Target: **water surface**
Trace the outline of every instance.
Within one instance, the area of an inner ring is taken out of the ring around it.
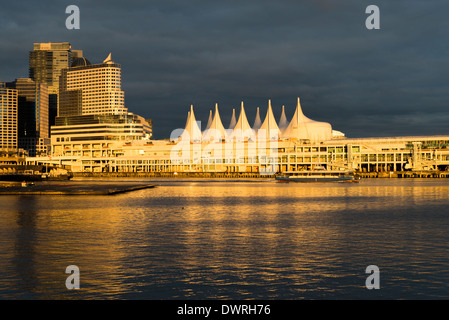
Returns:
[[[0,298],[7,299],[449,299],[449,180],[417,179],[367,179],[358,184],[334,183],[286,184],[265,180],[246,181],[186,180],[153,180],[159,187],[113,196],[0,196]],[[67,290],[65,268],[75,264],[80,268],[81,290]],[[367,290],[365,268],[376,264],[380,270],[380,290]],[[108,183],[108,181],[86,181],[82,183]]]

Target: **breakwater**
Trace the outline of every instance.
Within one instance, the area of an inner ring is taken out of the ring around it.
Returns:
[[[126,193],[133,191],[141,190],[155,187],[155,185],[143,184],[123,184],[115,183],[117,184],[103,183],[75,183],[71,182],[63,183],[47,183],[20,184],[0,184],[0,195],[64,195],[68,196],[75,195],[114,195]]]

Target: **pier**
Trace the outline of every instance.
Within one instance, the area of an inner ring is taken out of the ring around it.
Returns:
[[[357,173],[363,178],[449,178],[449,172],[445,171],[398,171],[396,172],[367,172]]]
[[[23,185],[19,183],[2,184],[0,187],[0,195],[62,195],[67,196],[84,195],[116,195],[144,189],[154,188],[155,184],[117,183],[112,184],[110,183],[95,183],[83,182],[81,183],[47,183],[27,184]]]

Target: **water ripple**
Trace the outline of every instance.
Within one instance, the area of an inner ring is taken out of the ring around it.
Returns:
[[[364,180],[358,185],[332,184],[296,185],[261,182],[232,182],[159,180],[160,187],[111,197],[34,197],[4,196],[0,205],[0,298],[8,299],[300,299],[449,299],[449,258],[447,254],[449,245],[448,180]],[[72,291],[65,289],[65,267],[74,264],[80,267],[82,290]],[[381,290],[365,289],[366,267],[373,264],[380,267]]]

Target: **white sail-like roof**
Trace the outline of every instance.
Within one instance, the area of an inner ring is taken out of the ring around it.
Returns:
[[[254,123],[252,128],[255,130],[258,130],[262,124],[260,116],[259,107],[257,107],[257,111]]]
[[[212,123],[213,117],[212,110],[210,110],[208,121],[206,126],[205,130],[209,129]]]
[[[325,122],[320,122],[312,120],[306,117],[303,113],[300,103],[300,99],[298,97],[297,103],[297,107],[293,117],[288,127],[283,133],[283,138],[302,139],[308,139],[312,141],[321,141],[330,140],[332,137],[332,128],[330,124]]]
[[[279,128],[281,131],[282,133],[288,126],[288,122],[285,113],[285,106],[282,106],[282,113],[279,122]]]
[[[193,142],[196,141],[201,141],[201,131],[196,120],[193,109],[193,105],[192,105],[189,113],[187,119],[184,131],[183,132],[179,138],[180,140]]]
[[[271,105],[271,100],[269,100],[269,102],[266,116],[264,121],[261,126],[257,131],[257,135],[258,139],[275,140],[280,139],[281,135],[279,128],[274,117]]]
[[[218,108],[218,104],[216,104],[215,107],[215,111],[214,116],[212,122],[210,126],[203,134],[203,140],[206,141],[214,140],[218,141],[225,140],[226,138],[226,131],[222,123],[219,113]]]
[[[239,117],[230,136],[231,139],[235,139],[239,141],[250,140],[248,139],[255,140],[255,133],[254,131],[249,124],[244,107],[244,105],[242,101],[241,104],[241,109]]]
[[[234,110],[233,108],[232,118],[231,116],[230,124],[228,129],[232,129],[230,130],[234,129],[234,128],[236,124],[235,108]]]

